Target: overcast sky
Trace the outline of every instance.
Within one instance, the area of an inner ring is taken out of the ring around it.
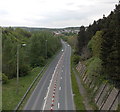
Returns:
[[[85,25],[86,26],[92,23],[93,21],[103,17],[103,14],[107,15],[106,16],[115,8],[115,4],[119,3],[118,2],[118,0],[0,0],[0,26],[18,26],[37,27],[48,27],[53,28],[57,27],[58,28],[62,27],[77,26]]]

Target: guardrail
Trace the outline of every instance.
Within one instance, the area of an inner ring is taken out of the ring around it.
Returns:
[[[20,107],[26,97],[33,86],[36,81],[42,73],[49,63],[47,63],[42,69],[38,75],[36,77],[32,83],[29,87],[24,95],[16,107],[13,112],[17,112],[17,111]]]

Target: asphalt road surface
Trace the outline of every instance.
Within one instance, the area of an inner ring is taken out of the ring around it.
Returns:
[[[63,50],[60,51],[60,52],[51,63],[44,74],[43,75],[41,79],[34,90],[27,102],[24,108],[24,110],[75,110],[74,105],[72,90],[70,68],[70,64],[71,48],[68,44],[62,41],[63,46]]]

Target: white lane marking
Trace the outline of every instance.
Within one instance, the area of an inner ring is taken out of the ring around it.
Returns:
[[[57,66],[56,66],[53,74],[51,80],[48,91],[47,92],[46,98],[44,104],[43,105],[43,109],[42,110],[44,111],[47,100],[50,89],[51,85],[53,81],[54,76],[56,72],[58,66],[60,62],[60,61],[62,58],[64,54],[64,52],[61,57],[60,58],[60,59],[57,64]]]
[[[61,90],[61,87],[59,87],[59,90]]]
[[[58,110],[60,107],[60,103],[58,103]]]
[[[53,107],[51,107],[51,110],[53,110]]]
[[[67,78],[67,72],[66,74],[67,71],[65,69],[65,78],[64,76],[65,80],[65,83],[64,81],[65,85],[64,84],[65,88],[65,92],[64,90],[65,93],[65,96],[67,96],[67,92],[66,89],[67,91],[67,86],[66,82]],[[65,97],[65,110],[69,109],[68,108],[67,97]]]
[[[62,77],[61,78],[62,80]]]
[[[46,98],[47,97],[44,97],[44,101]]]
[[[70,78],[69,76],[70,80],[70,87],[72,84],[71,77],[71,73],[69,69]],[[71,86],[71,94],[73,94],[73,91]],[[73,109],[75,109],[75,106],[73,102]],[[74,99],[72,95],[72,100],[74,103]],[[70,49],[70,57],[71,55],[71,47]],[[69,68],[71,68],[71,63],[70,65],[69,63]],[[70,61],[68,62],[70,63]],[[69,58],[69,60],[70,60],[70,59]],[[74,93],[74,95],[75,95],[75,94]]]

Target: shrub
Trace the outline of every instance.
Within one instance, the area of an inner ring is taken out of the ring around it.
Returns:
[[[118,107],[116,112],[120,112],[120,104],[118,104]]]
[[[73,57],[73,62],[75,65],[79,63],[80,57],[81,56],[75,55]]]
[[[39,66],[44,66],[45,65],[45,61],[44,57],[40,56],[38,59],[39,62]]]
[[[2,74],[2,83],[5,84],[8,82],[8,78],[3,72]]]
[[[20,76],[24,76],[29,74],[30,69],[29,65],[25,65],[25,64],[21,66],[19,72],[20,72]]]
[[[93,75],[97,77],[98,76],[100,75],[101,69],[101,60],[98,58],[95,57],[90,59],[89,60],[87,63],[87,73],[89,76],[93,76]]]

